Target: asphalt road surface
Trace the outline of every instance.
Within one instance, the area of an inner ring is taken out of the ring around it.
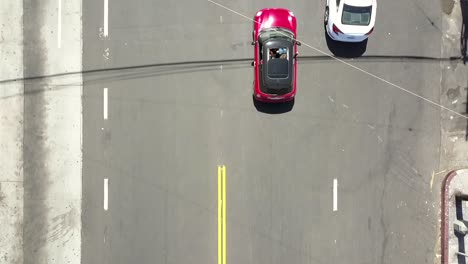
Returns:
[[[435,186],[431,184],[431,173],[438,170],[440,145],[440,110],[418,98],[303,45],[299,49],[298,91],[294,107],[254,105],[252,101],[251,35],[252,21],[205,0],[160,1],[138,0],[133,1],[113,0],[108,2],[108,23],[105,27],[105,1],[84,0],[83,5],[83,38],[84,62],[83,136],[83,263],[217,263],[217,165],[226,165],[227,174],[227,263],[282,263],[434,263],[438,234]],[[323,26],[324,1],[218,1],[222,4],[251,18],[260,8],[276,6],[290,8],[298,18],[298,37],[301,41],[328,53],[332,50],[344,56],[365,51],[361,58],[346,61],[431,100],[439,101],[441,36],[441,8],[438,0],[379,1],[376,27],[366,46],[340,46],[326,41]],[[333,179],[337,181],[337,208],[333,209]],[[105,194],[104,179],[108,180],[107,199]],[[432,57],[436,59],[418,59],[413,56]],[[104,98],[105,87],[107,91],[107,105]]]

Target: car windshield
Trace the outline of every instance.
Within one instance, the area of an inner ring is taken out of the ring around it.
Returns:
[[[293,33],[285,29],[279,28],[268,28],[270,29],[266,29],[260,32],[259,39],[260,43],[264,43],[268,40],[274,38],[280,38],[293,39],[294,37]]]
[[[342,24],[351,25],[356,25],[365,26],[369,25],[371,16],[372,6],[362,7],[357,7],[344,4],[343,8],[342,23]]]

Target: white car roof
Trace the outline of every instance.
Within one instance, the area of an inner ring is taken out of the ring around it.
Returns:
[[[344,0],[344,3],[348,5],[355,6],[369,6],[373,5],[374,1],[375,0]]]

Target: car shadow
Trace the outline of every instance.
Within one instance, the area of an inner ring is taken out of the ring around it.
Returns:
[[[328,48],[333,55],[337,57],[348,58],[356,58],[362,56],[365,52],[367,48],[367,45],[368,39],[364,40],[365,41],[355,43],[351,42],[342,42],[336,41],[330,38],[330,37],[325,30],[325,35],[326,41]]]
[[[293,108],[295,102],[294,98],[292,101],[281,103],[267,103],[261,102],[257,100],[252,96],[253,103],[257,111],[264,113],[271,114],[281,114],[285,113],[290,112]]]

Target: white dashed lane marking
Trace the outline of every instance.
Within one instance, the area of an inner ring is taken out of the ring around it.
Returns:
[[[108,88],[104,88],[103,91],[103,114],[104,120],[107,120],[108,118]]]
[[[58,22],[57,39],[57,45],[60,50],[61,47],[61,41],[62,27],[61,23],[62,25],[62,0],[58,0],[58,9],[57,14]]]
[[[108,180],[106,177],[104,180],[104,210],[107,211],[108,209]]]
[[[337,187],[338,184],[337,181],[336,177],[333,181],[333,211],[337,211],[338,209],[338,202],[337,198],[338,200]]]
[[[104,37],[107,37],[109,32],[108,31],[108,0],[104,0]]]

